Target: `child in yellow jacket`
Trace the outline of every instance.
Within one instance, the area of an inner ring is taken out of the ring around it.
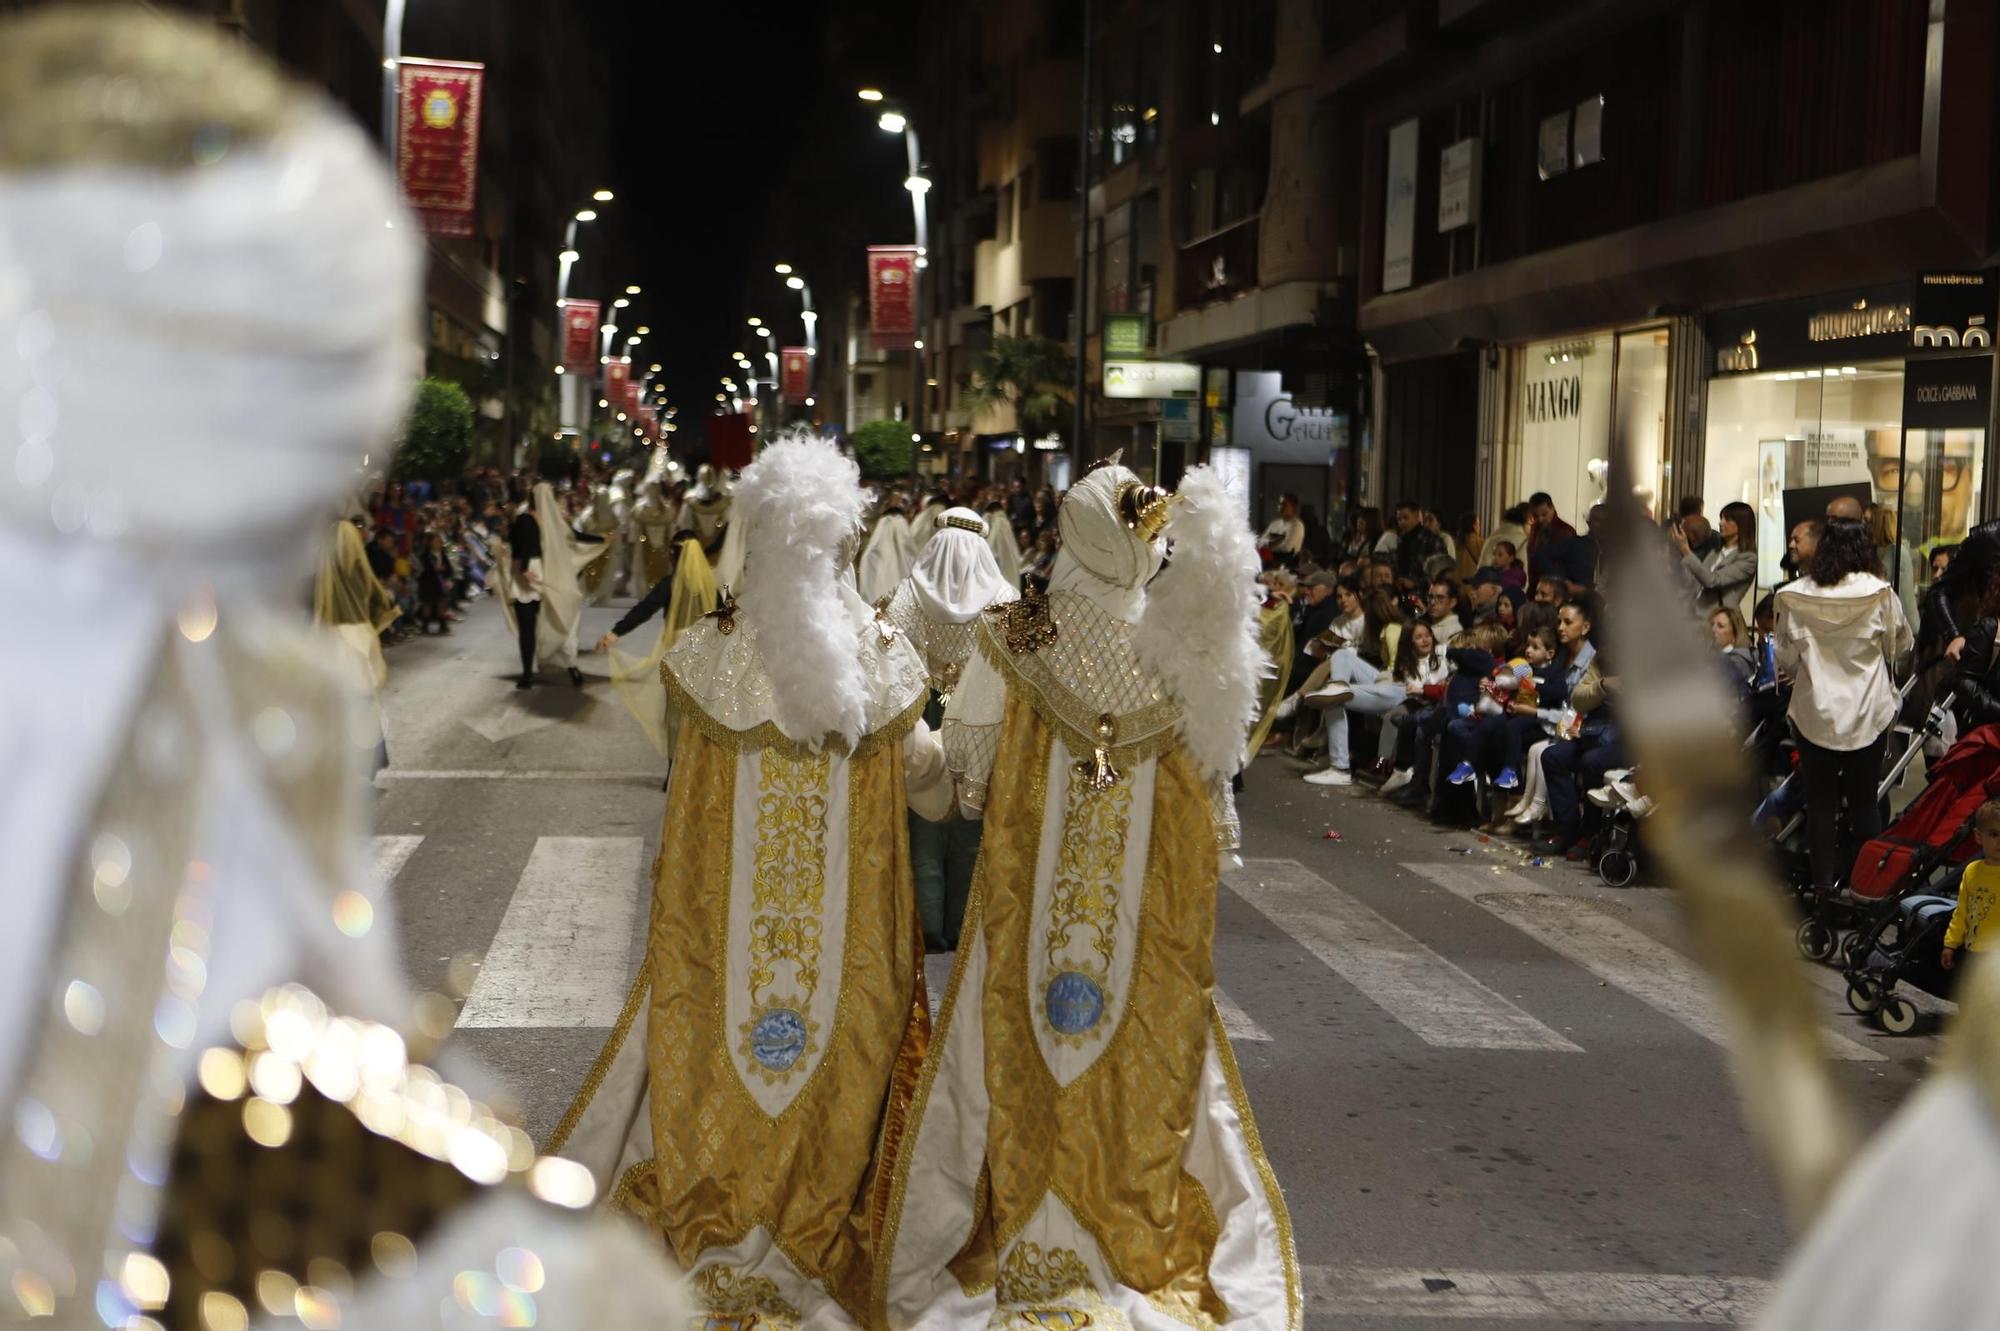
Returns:
[[[1974,829],[1982,857],[1965,865],[1957,902],[1944,936],[1940,964],[1947,970],[1954,967],[1958,950],[1985,951],[2000,940],[2000,925],[1988,930],[1987,925],[1994,920],[1993,906],[2000,901],[2000,800],[1987,800],[1974,814]]]

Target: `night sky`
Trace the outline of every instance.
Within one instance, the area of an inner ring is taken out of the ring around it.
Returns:
[[[771,269],[782,258],[808,278],[822,319],[847,287],[860,285],[865,243],[907,243],[911,226],[902,141],[875,126],[876,110],[856,99],[858,87],[914,88],[918,0],[831,0],[824,4],[673,4],[594,0],[571,9],[605,57],[612,86],[607,106],[612,150],[608,184],[619,196],[598,224],[601,244],[587,247],[571,290],[585,297],[635,281],[644,291],[620,322],[620,340],[642,322],[654,330],[633,355],[636,370],[658,361],[684,431],[708,414],[733,350],[759,355],[744,321],[754,313],[776,328],[781,346],[803,342],[799,297]]]

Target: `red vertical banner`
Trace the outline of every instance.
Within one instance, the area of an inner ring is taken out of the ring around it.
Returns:
[[[403,195],[428,233],[452,236],[474,235],[481,94],[483,87],[483,64],[403,58],[398,64],[397,168]]]
[[[786,347],[780,351],[781,381],[781,394],[787,401],[800,402],[811,394],[811,376],[812,358],[808,347]]]
[[[571,372],[590,373],[596,364],[601,312],[600,301],[569,299],[564,304],[563,313],[564,335],[563,363]]]
[[[918,253],[915,246],[869,246],[868,265],[871,338],[878,349],[911,349],[917,336],[916,282]]]
[[[624,400],[622,409],[631,417],[637,419],[643,399],[644,387],[642,383],[629,381],[624,386]]]
[[[630,357],[612,357],[605,364],[605,398],[610,402],[612,410],[623,410],[624,390],[630,379]]]

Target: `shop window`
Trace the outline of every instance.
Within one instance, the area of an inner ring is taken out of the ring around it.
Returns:
[[[1634,493],[1650,510],[1659,511],[1663,458],[1670,335],[1665,327],[1645,327],[1555,340],[1523,348],[1517,397],[1518,469],[1512,489],[1498,497],[1503,508],[1540,491],[1550,494],[1560,515],[1581,530],[1590,507],[1608,499],[1610,460],[1617,446],[1629,447],[1635,468]]]
[[[1773,587],[1781,579],[1788,518],[1805,508],[1819,517],[1829,496],[1843,488],[1866,500],[1886,575],[1897,583],[1911,617],[1929,576],[1928,559],[1931,549],[1959,542],[1980,519],[1986,432],[1983,427],[1904,428],[1906,366],[1900,361],[1824,366],[1717,378],[1710,382],[1703,499],[1711,515],[1724,503],[1741,500],[1758,510],[1759,588]]]

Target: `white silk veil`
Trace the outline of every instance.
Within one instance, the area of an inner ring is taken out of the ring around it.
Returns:
[[[930,539],[924,546],[907,580],[923,616],[937,623],[958,624],[969,622],[997,600],[1013,598],[1017,591],[998,568],[985,538],[983,521],[970,508],[943,509]],[[979,524],[981,531],[947,524],[949,520]]]

